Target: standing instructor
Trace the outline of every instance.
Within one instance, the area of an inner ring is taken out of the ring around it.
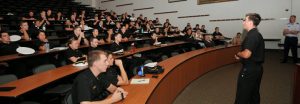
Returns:
[[[300,30],[300,26],[299,23],[296,23],[296,17],[295,15],[291,15],[289,20],[290,22],[288,23],[283,31],[283,35],[285,36],[284,45],[284,57],[281,63],[286,63],[288,59],[288,55],[290,48],[292,53],[294,63],[297,63],[298,58],[297,51],[298,40],[298,36],[297,36]]]
[[[264,53],[264,47],[265,49],[264,41],[262,36],[259,32],[257,28],[261,20],[261,18],[259,14],[255,13],[248,13],[250,14],[246,14],[246,18],[243,21],[243,25],[244,29],[248,32],[243,42],[241,47],[241,51],[236,54],[235,58],[240,60],[242,64],[243,65],[238,77],[237,90],[235,104],[259,104],[260,102],[260,94],[259,92],[261,80],[263,72]]]

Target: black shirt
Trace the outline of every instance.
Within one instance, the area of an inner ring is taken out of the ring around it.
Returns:
[[[84,42],[84,38],[81,38],[80,43],[80,45],[84,45],[85,43]],[[70,38],[74,38],[76,40],[80,39],[79,38],[79,36],[77,36],[74,34],[73,33],[73,37]]]
[[[83,101],[97,101],[105,99],[109,94],[106,89],[110,86],[110,84],[109,82],[105,80],[104,75],[105,77],[105,73],[102,73],[98,76],[97,77],[93,75],[92,71],[88,68],[83,72],[78,75],[75,79],[72,89],[72,99],[74,104],[78,104]]]
[[[222,33],[218,32],[215,31],[212,35],[215,37],[216,36],[222,36]]]
[[[23,36],[24,36],[24,32],[23,34],[22,32],[18,30],[16,33],[16,35]],[[29,38],[33,38],[36,39],[38,37],[32,37],[31,34],[33,34],[29,31],[27,31],[27,32],[29,36]]]
[[[47,43],[49,44],[49,47],[51,50],[52,46],[50,42],[45,42],[44,42],[38,39],[37,38],[34,42],[34,46],[35,50],[39,50],[39,47],[42,46],[43,46]]]
[[[264,50],[265,46],[264,41],[262,36],[257,29],[258,28],[254,28],[250,30],[247,34],[247,35],[244,40],[242,44],[241,50],[247,49],[251,51],[252,54],[251,54],[250,58],[246,59],[243,59],[241,60],[244,65],[247,65],[255,63],[263,63],[264,61]]]
[[[110,51],[115,52],[116,51],[120,51],[118,50],[124,49],[122,45],[120,43],[118,44],[114,42],[115,43],[112,43],[110,47]]]
[[[66,51],[65,55],[66,55],[67,60],[67,64],[71,64],[74,63],[70,60],[68,59],[71,57],[83,57],[83,56],[82,52],[78,50],[79,49],[74,50],[70,48],[69,47]]]
[[[105,73],[105,77],[103,74],[104,80],[105,80],[114,85],[117,86],[118,80],[118,74],[119,76],[118,71],[118,67],[114,65],[110,67],[109,67]]]
[[[16,50],[19,46],[17,43],[12,42],[8,44],[4,43],[0,43],[0,56],[12,54],[16,54],[17,53]]]
[[[91,47],[90,45],[89,50],[89,52],[95,50],[104,50],[98,46],[96,47]]]
[[[215,45],[214,41],[210,41],[210,42],[205,40],[203,41],[205,45],[205,47],[214,47]]]
[[[129,38],[131,37],[131,34],[127,31],[125,31],[125,33],[120,32],[120,33],[121,34],[122,38],[126,38],[124,37]]]
[[[203,33],[205,33],[208,32],[204,29],[200,29],[200,31]]]

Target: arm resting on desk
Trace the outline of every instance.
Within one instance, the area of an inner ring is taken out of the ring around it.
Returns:
[[[126,97],[128,94],[129,93],[125,91],[121,88],[117,88],[114,92],[112,96],[109,98],[103,99],[105,100],[97,101],[92,101],[94,102],[88,101],[83,101],[79,103],[81,104],[111,104],[119,101],[125,98],[126,98]]]

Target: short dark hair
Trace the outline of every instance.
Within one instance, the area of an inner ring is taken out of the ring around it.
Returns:
[[[20,21],[19,25],[21,26],[23,23],[29,23],[26,21]]]
[[[88,60],[87,58],[88,62],[88,66],[90,67],[93,66],[93,63],[98,60],[100,60],[100,55],[102,54],[106,56],[107,56],[107,53],[105,51],[99,50],[93,50],[95,51],[90,51],[88,54]]]
[[[293,17],[296,18],[296,15],[292,15],[289,17]]]
[[[1,31],[0,34],[0,38],[1,38],[3,33],[7,33],[8,35],[8,32],[6,31]]]
[[[248,15],[248,19],[252,21],[255,26],[258,26],[261,20],[261,18],[259,14],[255,13],[248,13],[247,15],[246,13],[246,18]]]

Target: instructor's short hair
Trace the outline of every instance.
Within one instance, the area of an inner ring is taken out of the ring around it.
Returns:
[[[249,18],[248,19],[254,22],[252,23],[256,26],[258,26],[261,20],[261,18],[259,14],[255,13],[249,13],[245,15],[247,16],[245,17],[249,16]]]

